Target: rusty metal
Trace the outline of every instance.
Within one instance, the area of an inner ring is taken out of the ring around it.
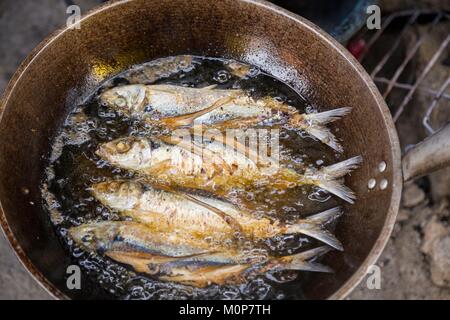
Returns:
[[[394,88],[404,91],[405,95],[400,103],[396,105],[390,105],[390,108],[393,112],[393,120],[397,122],[417,92],[421,92],[430,97],[432,100],[426,112],[423,116],[423,125],[430,135],[438,130],[432,126],[430,118],[433,112],[439,107],[443,105],[449,106],[450,95],[447,91],[449,84],[449,78],[441,85],[439,89],[428,87],[424,82],[428,75],[432,76],[433,67],[437,64],[444,53],[449,48],[450,34],[443,39],[441,44],[423,70],[412,83],[399,82],[399,78],[403,75],[408,64],[412,62],[416,54],[419,50],[429,39],[438,24],[450,21],[450,17],[449,13],[430,10],[408,10],[390,14],[384,18],[381,29],[371,33],[367,29],[361,33],[360,37],[367,39],[367,45],[362,55],[360,56],[359,61],[364,64],[371,58],[371,49],[379,42],[383,41],[389,27],[396,23],[402,24],[398,29],[395,41],[371,70],[367,70],[370,74],[376,84],[385,86],[382,92],[384,99],[388,98]],[[395,71],[390,78],[380,74],[388,62],[392,62],[393,55],[399,48],[409,31],[416,27],[424,16],[432,17],[432,21],[428,23],[427,32],[423,35],[419,36],[407,51],[403,60],[394,67]]]
[[[437,131],[432,127],[430,119],[432,113],[438,104],[439,100],[444,96],[446,96],[445,91],[449,87],[450,83],[450,77],[448,77],[445,83],[441,86],[440,90],[436,94],[433,100],[423,119],[423,124],[427,130],[429,134],[433,134]]]

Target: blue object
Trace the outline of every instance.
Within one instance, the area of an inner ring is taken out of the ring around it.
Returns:
[[[337,40],[342,43],[346,42],[364,25],[368,16],[366,12],[368,6],[378,3],[378,0],[272,0],[273,3],[302,16],[313,22],[332,35]]]

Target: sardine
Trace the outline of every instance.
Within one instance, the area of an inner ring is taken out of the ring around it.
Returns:
[[[173,75],[182,71],[187,71],[193,69],[195,66],[194,61],[194,57],[189,55],[181,55],[172,57],[159,59],[140,65],[131,69],[126,72],[126,76],[127,80],[129,80],[131,84],[148,84],[153,83],[159,79],[168,77]]]
[[[101,103],[130,116],[145,120],[152,124],[161,124],[172,129],[187,125],[200,124],[221,129],[252,127],[267,121],[284,124],[290,127],[300,129],[336,150],[342,152],[342,147],[332,133],[325,125],[338,119],[349,113],[351,109],[345,107],[319,113],[302,114],[294,107],[278,101],[270,96],[257,100],[253,99],[244,90],[231,89],[227,90],[217,89],[213,86],[202,88],[193,88],[171,85],[128,85],[113,88],[104,92],[100,97]]]
[[[181,238],[174,234],[168,234],[157,232],[141,224],[127,221],[113,222],[109,221],[82,225],[69,229],[69,234],[76,243],[88,252],[95,252],[105,255],[118,262],[132,266],[135,271],[157,276],[162,280],[170,281],[202,287],[215,283],[220,285],[230,283],[243,282],[243,272],[255,265],[262,264],[260,272],[288,270],[300,270],[322,272],[331,272],[330,268],[314,262],[315,258],[330,251],[330,247],[321,247],[297,254],[279,258],[269,257],[262,255],[254,255],[250,252],[235,250],[213,251],[208,249],[208,244],[200,241],[193,242],[186,238]]]
[[[319,170],[312,168],[304,168],[301,174],[296,171],[268,159],[269,163],[260,163],[240,152],[233,150],[221,143],[215,142],[199,145],[194,141],[190,143],[182,141],[177,141],[178,144],[167,144],[156,138],[150,137],[146,138],[126,137],[101,145],[97,151],[97,155],[115,166],[144,174],[168,185],[203,190],[219,195],[225,196],[234,189],[253,190],[263,188],[269,188],[281,190],[304,185],[311,185],[319,187],[337,196],[350,203],[355,199],[355,194],[339,180],[357,167],[363,161],[360,156],[354,157],[333,165],[327,166]]]
[[[334,208],[298,221],[294,224],[284,224],[277,220],[265,217],[257,218],[250,212],[240,209],[229,203],[216,199],[195,195],[184,196],[184,194],[178,194],[155,189],[148,185],[144,185],[135,181],[111,181],[94,185],[92,189],[94,196],[107,207],[120,212],[124,216],[130,217],[135,221],[144,223],[154,229],[166,232],[180,232],[202,240],[210,236],[216,243],[227,243],[233,240],[236,232],[240,232],[248,239],[258,240],[277,236],[275,235],[301,233],[322,241],[339,250],[343,250],[342,244],[329,232],[322,226],[342,215],[341,208]],[[229,224],[229,218],[239,225],[239,230],[233,228],[234,224]],[[224,213],[218,215],[218,211]]]

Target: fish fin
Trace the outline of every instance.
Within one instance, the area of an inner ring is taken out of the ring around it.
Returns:
[[[340,251],[343,251],[343,247],[340,241],[331,233],[329,231],[318,226],[311,225],[308,225],[301,227],[298,231],[305,235],[306,235],[319,240]]]
[[[171,165],[171,161],[170,159],[168,160],[164,160],[160,162],[157,163],[150,168],[146,170],[147,175],[148,174],[152,174],[166,171]],[[138,181],[145,181],[147,180],[146,177],[142,177],[138,178]]]
[[[243,234],[243,229],[239,222],[234,218],[225,212],[200,200],[193,196],[189,194],[180,192],[167,185],[152,183],[152,186],[177,195],[187,200],[195,203],[206,208],[214,213],[224,220],[234,231]]]
[[[342,153],[344,149],[343,149],[342,145],[338,142],[336,138],[329,128],[320,125],[316,125],[312,124],[314,125],[309,125],[302,128],[303,130],[313,137],[340,153]]]
[[[184,126],[189,126],[193,124],[196,119],[221,107],[233,101],[235,96],[231,95],[226,97],[219,99],[210,106],[199,111],[192,113],[173,117],[169,117],[161,119],[157,121],[158,123],[166,126],[173,129]],[[149,124],[153,124],[156,122],[153,120],[149,120],[152,122]]]
[[[200,90],[209,91],[207,90],[212,90],[216,89],[218,85],[216,84],[212,84],[214,85],[210,85],[199,89]]]
[[[201,127],[203,131],[204,130],[212,129],[215,130],[238,129],[244,129],[255,126],[259,123],[261,123],[263,119],[261,117],[257,116],[253,116],[251,117],[239,118],[227,120],[220,121],[213,124],[207,125],[198,125],[198,127]]]
[[[339,152],[343,152],[343,148],[329,128],[325,127],[326,124],[333,122],[348,114],[351,110],[351,108],[341,108],[319,113],[303,114],[299,114],[291,116],[290,124],[303,130],[323,143],[329,146],[335,150]]]
[[[342,183],[338,181],[333,180],[331,181],[327,181],[323,180],[325,181],[320,181],[318,184],[319,187],[335,195],[351,204],[353,204],[356,197],[355,193],[349,188]]]
[[[151,85],[149,86],[150,90],[165,93],[170,94],[176,96],[180,95],[179,94],[177,90],[173,89],[169,89],[167,86],[163,85]]]
[[[320,170],[307,169],[302,177],[314,181],[314,184],[323,189],[331,193],[352,204],[353,204],[356,197],[353,191],[344,185],[343,182],[338,181],[337,179],[341,178],[355,169],[358,168],[362,161],[362,156],[357,156],[341,162],[325,167]]]
[[[305,119],[321,125],[325,125],[340,119],[341,118],[347,115],[351,112],[351,108],[349,107],[342,107],[344,108],[340,108],[327,111],[323,112],[306,114],[303,115]]]
[[[216,170],[221,171],[231,172],[232,168],[229,164],[224,161],[220,154],[207,149],[203,147],[194,141],[187,142],[182,137],[168,136],[159,136],[160,140],[167,144],[175,145],[197,155],[201,157],[202,161],[205,160],[209,161],[214,166]]]
[[[204,207],[213,212],[224,220],[234,231],[240,233],[238,234],[243,234],[243,229],[239,222],[234,218],[225,212],[200,200],[191,195],[185,194],[184,193],[183,197]]]
[[[243,143],[238,140],[234,139],[229,139],[225,137],[226,136],[222,134],[208,135],[204,135],[205,132],[200,132],[193,127],[190,131],[193,136],[203,138],[208,137],[212,141],[223,144],[226,148],[230,148],[230,150],[235,151],[249,158],[250,159],[255,160],[256,165],[261,166],[266,166],[272,164],[272,162],[270,158],[261,154],[256,150],[254,148],[248,147]]]
[[[209,286],[213,284],[222,285],[229,283],[241,282],[242,278],[242,273],[249,268],[249,265],[238,264],[234,265],[229,265],[209,266],[196,268],[195,270],[190,270],[187,268],[172,270],[176,272],[174,275],[162,276],[159,278],[162,280],[180,283],[185,285],[189,285],[201,288]]]
[[[142,252],[115,251],[109,251],[104,254],[110,258],[120,263],[132,266],[137,272],[151,274],[155,274],[159,272],[159,270],[149,267],[151,266],[160,265],[172,262],[177,261],[193,258],[194,257],[213,254],[209,252],[206,252],[192,255],[173,257]]]
[[[321,170],[325,175],[333,179],[340,178],[346,175],[359,167],[363,160],[361,156],[356,156],[351,158],[335,164],[325,167]]]
[[[315,248],[307,251],[292,255],[279,258],[273,259],[270,264],[275,265],[275,269],[282,270],[296,270],[301,271],[320,272],[331,273],[334,271],[329,267],[324,265],[310,260],[314,260],[319,257],[327,253],[332,249],[326,246]]]
[[[338,206],[313,215],[308,217],[307,218],[306,220],[314,223],[324,225],[329,223],[340,217],[343,213],[342,208]]]
[[[113,251],[110,251],[105,253],[107,257],[112,259],[117,262],[132,266],[135,271],[142,273],[153,274],[158,273],[148,267],[153,264],[160,264],[170,262],[178,259],[179,258],[168,257],[149,254],[145,253],[137,252]]]
[[[307,218],[298,221],[294,224],[286,226],[286,234],[296,233],[300,233],[311,237],[321,241],[338,250],[343,251],[343,247],[340,241],[331,233],[322,226],[327,223],[331,221],[336,219],[342,215],[342,211],[340,207],[335,207]]]

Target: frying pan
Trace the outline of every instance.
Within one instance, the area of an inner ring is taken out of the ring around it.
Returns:
[[[51,140],[74,105],[80,102],[104,80],[136,64],[162,57],[183,54],[232,58],[253,64],[289,84],[312,103],[325,109],[340,106],[353,107],[352,113],[337,124],[339,130],[336,134],[343,140],[346,156],[363,155],[363,166],[346,179],[346,184],[359,195],[356,204],[346,206],[344,215],[337,226],[336,235],[343,243],[346,251],[327,255],[325,262],[335,270],[334,276],[313,275],[303,288],[307,299],[343,299],[365,275],[368,267],[375,263],[390,236],[399,206],[403,180],[411,179],[448,164],[450,159],[449,147],[450,126],[412,150],[405,157],[402,170],[401,153],[396,131],[388,109],[370,78],[359,64],[333,39],[308,21],[264,1],[250,0],[125,0],[106,4],[86,15],[81,22],[81,29],[63,29],[51,36],[36,48],[20,67],[11,80],[1,101],[0,137],[0,181],[1,225],[18,257],[34,277],[56,298],[86,299],[109,298],[108,294],[83,277],[82,290],[69,290],[66,285],[66,272],[71,260],[52,228],[48,215],[42,208],[39,187],[47,162]],[[387,184],[378,183],[374,189],[367,188],[369,179],[386,180]],[[379,170],[382,162],[386,164],[385,170]]]

